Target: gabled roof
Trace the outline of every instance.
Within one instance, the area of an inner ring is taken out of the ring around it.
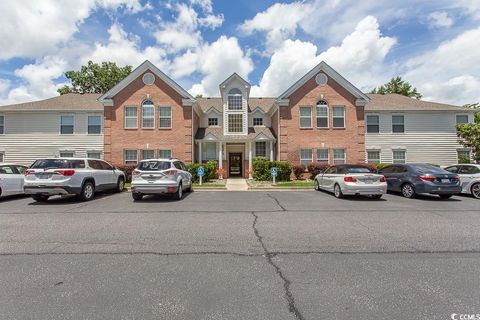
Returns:
[[[397,94],[368,94],[371,100],[366,104],[365,109],[367,111],[446,111],[469,112],[475,112],[475,110],[453,105],[439,103],[415,99],[405,96]]]
[[[263,113],[267,113],[271,111],[274,106],[276,98],[266,97],[250,97],[248,101],[249,112],[252,112],[258,109],[260,109]],[[196,104],[199,106],[203,113],[207,113],[213,108],[219,112],[223,112],[223,102],[222,98],[218,97],[203,97],[199,98],[196,98]]]
[[[135,69],[126,77],[116,85],[100,97],[98,98],[101,102],[106,99],[110,99],[123,89],[142,74],[146,71],[149,70],[166,83],[184,98],[193,100],[194,98],[184,89],[172,79],[169,77],[149,61],[145,60],[144,62]]]
[[[275,137],[273,133],[271,128],[265,127],[248,127],[248,135],[223,135],[223,128],[217,127],[208,127],[206,128],[199,128],[195,135],[195,140],[203,140],[207,139],[212,136],[216,137],[218,140],[225,141],[251,140],[275,140]]]
[[[296,82],[278,97],[278,100],[287,99],[297,90],[309,80],[321,71],[334,80],[348,91],[354,96],[358,99],[365,101],[369,101],[369,97],[357,88],[326,63],[327,62],[322,61]]]
[[[0,112],[5,111],[31,111],[40,110],[44,111],[51,110],[67,111],[74,110],[88,110],[103,111],[104,107],[97,99],[99,98],[100,94],[94,93],[86,93],[84,94],[72,93],[67,94],[54,97],[43,100],[23,103],[17,104],[0,106]]]
[[[221,83],[220,84],[219,86],[221,91],[222,87],[226,85],[229,82],[234,79],[238,79],[249,91],[250,89],[250,83],[249,83],[239,75],[235,72],[231,75]]]

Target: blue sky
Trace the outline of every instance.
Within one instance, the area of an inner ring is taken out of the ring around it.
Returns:
[[[65,71],[75,69],[88,61],[114,61],[120,65],[130,64],[135,67],[147,58],[193,94],[218,95],[218,84],[233,72],[239,73],[252,84],[252,96],[276,96],[323,59],[363,91],[367,91],[387,81],[393,76],[400,75],[417,87],[426,100],[458,104],[480,102],[480,54],[477,45],[480,34],[480,0],[395,1],[313,0],[279,2],[271,1],[234,1],[188,0],[180,1],[126,0],[78,0],[74,2],[58,0],[35,0],[25,1],[5,0],[0,3],[0,104],[7,104],[46,98],[56,95],[56,89],[67,81],[63,75]]]

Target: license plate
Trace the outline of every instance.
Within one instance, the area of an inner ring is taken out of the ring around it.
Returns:
[[[41,179],[47,179],[51,176],[48,174],[42,174],[38,176],[40,180]]]
[[[374,180],[372,179],[366,179],[363,181],[367,184],[372,184]]]
[[[441,182],[444,183],[450,183],[450,180],[448,179],[441,179]]]

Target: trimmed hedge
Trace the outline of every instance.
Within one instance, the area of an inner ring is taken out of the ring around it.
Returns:
[[[202,182],[208,182],[216,178],[216,175],[217,161],[208,161],[205,163],[192,163],[186,164],[187,170],[191,173],[193,178],[193,182],[198,183],[199,181],[199,177],[197,174],[197,170],[200,166],[204,166],[205,173],[202,179]]]
[[[312,162],[312,163],[307,164],[307,168],[309,173],[310,173],[310,179],[313,180],[314,180],[316,176],[324,171],[328,168],[330,167],[330,165],[323,163],[316,162]]]
[[[123,165],[121,166],[117,166],[118,169],[124,172],[124,173],[126,177],[126,181],[124,182],[130,183],[132,179],[132,173],[133,171],[136,167],[136,165]]]
[[[272,180],[271,171],[272,166],[277,168],[277,174],[276,181],[290,181],[290,176],[292,171],[292,167],[290,163],[285,161],[271,161],[264,157],[255,157],[252,162],[253,176],[255,180],[260,181],[268,181]]]
[[[294,165],[293,168],[293,173],[295,177],[296,180],[301,180],[303,177],[303,175],[306,171],[306,169],[304,165]]]

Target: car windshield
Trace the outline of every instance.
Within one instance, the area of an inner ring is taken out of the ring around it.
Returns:
[[[85,168],[85,162],[82,160],[77,160],[55,159],[41,159],[41,160],[34,161],[36,162],[30,167],[33,169],[66,169]]]
[[[432,165],[415,165],[413,167],[416,172],[423,174],[443,174],[448,173],[450,172],[445,172],[447,171],[443,169]]]
[[[152,160],[154,161],[141,161],[137,167],[138,170],[145,171],[154,171],[167,170],[171,168],[171,162],[167,161],[156,161]]]
[[[346,168],[348,173],[371,173],[371,170],[369,168],[365,167],[348,167]]]

